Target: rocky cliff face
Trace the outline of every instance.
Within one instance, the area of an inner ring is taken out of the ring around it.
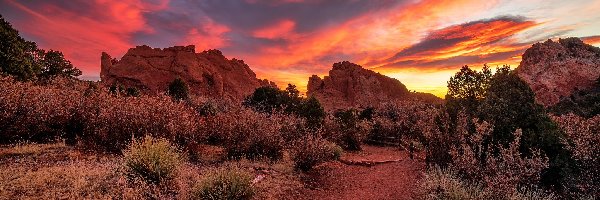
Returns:
[[[568,38],[566,39],[559,39],[557,43],[550,40],[543,43],[536,43],[523,54],[521,63],[516,70],[518,75],[529,84],[536,95],[536,101],[541,104],[547,106],[551,106],[559,102],[562,97],[568,97],[576,90],[584,90],[594,85],[595,81],[600,77],[600,48],[583,43],[579,38]]]
[[[101,57],[101,79],[104,85],[121,85],[125,87],[134,87],[147,94],[156,94],[165,92],[170,82],[177,78],[184,80],[188,85],[191,94],[234,100],[240,100],[251,93],[258,87],[266,85],[275,85],[271,82],[257,79],[255,73],[241,60],[225,58],[219,50],[210,50],[199,53],[195,53],[195,46],[178,46],[162,49],[145,46],[139,46],[132,48],[119,60],[114,59],[104,52]]]
[[[361,66],[345,61],[346,62],[335,63],[332,70],[329,71],[329,76],[325,76],[323,79],[315,75],[309,78],[307,95],[316,97],[327,110],[343,109],[353,107],[361,107],[376,106],[384,102],[399,100],[407,100],[413,96],[401,82],[397,80],[363,68]]]

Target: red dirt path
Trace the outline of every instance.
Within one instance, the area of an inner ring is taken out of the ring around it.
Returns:
[[[365,161],[369,162],[394,161],[392,162],[377,164],[372,166],[350,165],[339,162],[332,162],[324,164],[316,168],[305,176],[306,186],[295,199],[414,199],[416,189],[424,168],[424,163],[417,160],[410,160],[407,152],[387,147],[381,147],[365,146],[361,152],[349,153],[343,156],[341,160],[350,161]]]

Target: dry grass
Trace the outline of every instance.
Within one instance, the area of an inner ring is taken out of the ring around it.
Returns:
[[[49,144],[21,144],[0,147],[0,199],[143,199],[151,198],[168,199],[193,199],[193,189],[210,172],[221,166],[236,166],[252,175],[253,181],[253,186],[257,191],[255,199],[284,199],[292,192],[303,186],[295,173],[291,159],[287,154],[278,162],[272,162],[268,160],[259,160],[253,161],[244,159],[237,161],[229,161],[214,163],[205,162],[201,160],[200,164],[185,163],[180,166],[179,172],[167,186],[154,185],[143,182],[129,182],[123,172],[123,161],[120,155],[107,154],[87,153],[61,143],[53,143]],[[202,151],[203,155],[210,159],[223,156],[223,151],[205,147],[213,151]]]

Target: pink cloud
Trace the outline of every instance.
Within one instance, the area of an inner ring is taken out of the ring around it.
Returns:
[[[97,74],[99,69],[101,51],[105,51],[118,56],[124,54],[126,50],[135,45],[130,41],[132,33],[139,32],[152,32],[152,29],[147,27],[142,13],[166,8],[167,1],[161,1],[155,4],[146,3],[139,0],[116,1],[100,0],[93,1],[94,10],[84,10],[76,11],[64,9],[56,5],[50,3],[39,5],[35,10],[26,6],[20,2],[9,0],[10,5],[29,14],[27,18],[12,22],[18,29],[38,38],[37,42],[41,48],[59,50],[63,52],[66,58],[70,60],[86,74]]]
[[[286,19],[278,22],[272,25],[264,27],[264,28],[257,30],[253,31],[252,35],[255,37],[259,38],[272,39],[286,39],[294,37],[296,34],[293,32],[296,24],[295,22],[291,20]]]

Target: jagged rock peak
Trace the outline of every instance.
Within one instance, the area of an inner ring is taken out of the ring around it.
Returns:
[[[522,61],[516,71],[523,80],[528,83],[536,95],[536,101],[541,104],[547,106],[551,106],[559,102],[560,98],[570,96],[575,90],[584,89],[591,87],[600,75],[600,48],[585,43],[578,38],[567,38],[565,39],[559,39],[558,42],[548,40],[542,43],[537,43],[525,51],[522,57]]]
[[[196,53],[194,45],[163,48],[153,48],[146,45],[131,48],[119,61],[103,52],[101,58],[101,80],[106,85],[120,85],[124,87],[135,87],[147,94],[156,94],[165,92],[170,82],[177,78],[181,78],[187,83],[192,94],[217,98],[223,98],[238,101],[250,94],[258,87],[266,85],[274,86],[273,82],[257,79],[255,73],[242,60],[228,59],[218,50],[213,49]]]
[[[363,68],[362,66],[346,61],[335,63],[329,73],[329,75],[322,78],[316,75],[309,76],[307,95],[316,97],[327,110],[343,109],[355,107],[360,107],[377,106],[382,103],[399,100],[407,100],[413,97],[404,84],[397,80]]]

